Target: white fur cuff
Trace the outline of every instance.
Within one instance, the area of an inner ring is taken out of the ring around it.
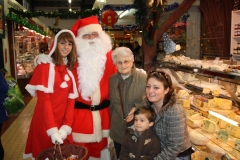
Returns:
[[[58,132],[58,128],[56,127],[52,127],[54,128],[51,128],[46,131],[48,135],[49,136],[53,134],[53,133],[57,133]]]
[[[71,133],[72,129],[70,126],[66,125],[62,125],[60,129],[61,129],[66,131],[68,135]]]

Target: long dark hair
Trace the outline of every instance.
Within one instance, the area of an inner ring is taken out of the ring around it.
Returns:
[[[57,43],[61,41],[66,41],[70,43],[72,43],[72,49],[70,53],[69,55],[68,53],[67,60],[68,60],[67,64],[67,68],[71,70],[74,66],[75,63],[77,59],[77,50],[76,45],[74,39],[70,33],[69,32],[65,32],[61,33],[58,37],[57,42],[54,43]],[[55,63],[57,65],[61,65],[63,64],[63,60],[59,52],[58,47],[56,47],[56,48],[52,55],[51,56],[54,64]]]

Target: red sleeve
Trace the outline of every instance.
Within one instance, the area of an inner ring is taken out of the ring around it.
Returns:
[[[48,93],[45,93],[41,91],[37,91],[38,102],[39,101],[43,102],[42,103],[41,108],[41,112],[43,112],[38,114],[42,114],[45,127],[47,128],[47,130],[54,127],[57,127],[55,123],[54,117],[52,109],[53,109],[51,105],[50,96]]]

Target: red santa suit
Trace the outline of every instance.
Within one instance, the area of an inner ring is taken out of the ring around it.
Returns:
[[[102,75],[98,77],[98,82],[91,82],[96,80],[93,74],[94,70],[99,68],[99,66],[90,60],[101,53],[96,52],[91,59],[91,57],[84,59],[82,54],[91,54],[89,53],[78,53],[79,58],[78,59],[77,69],[72,71],[77,83],[77,87],[79,92],[79,96],[76,100],[75,105],[74,116],[74,120],[72,128],[72,134],[73,142],[77,144],[83,145],[87,147],[90,159],[100,159],[100,153],[107,145],[107,138],[109,135],[110,121],[109,98],[109,88],[108,83],[111,75],[116,73],[116,68],[112,60],[111,41],[108,35],[109,41],[109,47],[104,54],[105,58],[99,61],[104,61],[101,71]],[[76,45],[78,41],[78,38],[82,38],[82,35],[86,34],[90,34],[93,32],[104,32],[101,27],[96,16],[90,17],[78,20],[71,30],[73,31],[76,36]],[[78,48],[84,47],[82,43],[79,43]],[[85,84],[89,86],[89,90],[85,85]],[[107,41],[101,41],[102,44]]]
[[[74,110],[74,106],[75,98],[78,97],[78,94],[74,77],[71,71],[67,69],[65,65],[57,66],[52,63],[48,63],[46,64],[41,64],[36,67],[33,75],[29,83],[26,87],[29,93],[33,96],[37,96],[38,98],[35,108],[30,127],[27,140],[25,151],[23,157],[25,159],[29,157],[36,158],[39,153],[43,150],[54,145],[51,140],[49,136],[54,133],[57,132],[60,127],[64,126],[69,135],[71,132],[71,128],[73,120]],[[56,48],[57,44],[57,37],[63,32],[67,32],[71,33],[74,37],[73,33],[69,30],[61,30],[55,37],[55,43],[52,50],[49,55],[50,57]]]

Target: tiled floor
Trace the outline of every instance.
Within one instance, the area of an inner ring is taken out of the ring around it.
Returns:
[[[25,108],[23,110],[19,115],[11,124],[3,134],[1,138],[2,140],[2,142],[5,152],[4,160],[22,160],[22,156],[24,151],[25,146],[29,128],[34,108],[37,98],[32,98]]]
[[[3,125],[2,132],[3,133],[1,138],[2,142],[5,152],[4,160],[23,160],[22,156],[24,151],[29,129],[30,124],[34,109],[37,100],[36,96],[34,99],[28,96],[24,98],[25,104],[27,104],[26,106],[17,117],[10,117],[8,121],[4,122],[5,124]],[[112,143],[111,143],[110,147],[109,147],[111,159],[116,160],[116,157],[115,150]]]

